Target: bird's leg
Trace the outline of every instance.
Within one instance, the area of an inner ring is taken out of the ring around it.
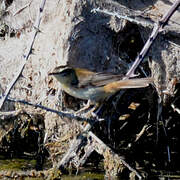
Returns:
[[[85,112],[85,117],[89,117],[88,118],[92,117],[98,119],[100,121],[105,119],[103,119],[99,118],[100,112],[102,110],[103,104],[96,103],[93,108],[91,108],[86,114]]]
[[[90,114],[94,117],[98,116],[97,115],[97,113],[93,111],[97,110],[98,111],[99,108],[97,107],[99,107],[99,103],[97,103],[93,106],[94,107],[90,109],[87,113],[88,114]],[[98,109],[97,109],[97,108],[98,108]]]
[[[102,109],[102,107],[105,105],[102,103],[100,104],[98,104],[97,108],[98,106],[98,108],[95,113],[98,114],[99,114]]]
[[[89,109],[92,104],[90,100],[88,100],[87,104],[85,106],[79,110],[74,113],[77,115],[88,109]]]
[[[88,110],[90,107],[90,106],[94,104],[94,105],[90,110],[85,113],[84,114],[85,117],[90,117],[88,118],[92,117],[96,118],[94,117],[98,118],[98,115],[101,110],[103,106],[103,104],[95,103],[95,104],[89,100],[88,100],[87,104],[82,108],[76,112],[74,113],[77,115],[83,112],[84,111]]]
[[[98,117],[100,112],[101,111],[104,104],[100,103],[102,104],[96,103],[94,107],[90,110],[91,115],[94,117]],[[95,112],[94,113],[94,111],[95,111]]]

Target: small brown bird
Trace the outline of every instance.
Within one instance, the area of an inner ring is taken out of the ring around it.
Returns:
[[[86,100],[89,100],[94,103],[101,103],[105,100],[107,99],[121,89],[146,87],[151,83],[153,82],[153,78],[146,78],[128,79],[122,80],[122,75],[120,75],[109,73],[102,73],[92,72],[85,69],[78,68],[74,68],[67,66],[58,66],[60,67],[56,67],[52,73],[49,73],[49,75],[54,75],[56,78],[61,84],[62,89],[67,93],[74,97]]]

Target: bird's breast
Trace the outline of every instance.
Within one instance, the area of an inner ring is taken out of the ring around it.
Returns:
[[[62,88],[64,91],[70,95],[80,99],[89,100],[91,100],[93,102],[98,102],[105,101],[103,100],[109,96],[109,94],[105,92],[104,93],[103,87],[96,87],[80,88],[72,87],[62,86]]]

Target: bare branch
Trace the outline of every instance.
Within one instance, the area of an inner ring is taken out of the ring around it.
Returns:
[[[103,155],[105,155],[103,154],[107,151],[109,151],[109,152],[116,161],[120,162],[132,172],[134,172],[139,179],[142,179],[142,176],[133,168],[125,161],[125,159],[112,151],[111,148],[110,148],[102,141],[90,131],[88,134],[93,138],[94,146],[95,150],[99,153]]]

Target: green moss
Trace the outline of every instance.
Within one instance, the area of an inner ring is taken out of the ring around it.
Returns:
[[[93,179],[100,180],[104,180],[104,174],[99,174],[87,172],[85,173],[81,173],[81,175],[77,175],[76,177],[76,175],[72,176],[69,175],[65,176],[66,175],[62,176],[62,180],[73,180],[71,179],[76,180],[87,180],[85,179],[91,180],[95,180]]]
[[[36,161],[37,160],[33,160],[17,159],[2,159],[4,160],[0,160],[0,170],[22,170],[33,169],[35,167]]]
[[[42,178],[35,178],[31,177],[27,177],[23,179],[26,180],[45,180]]]

